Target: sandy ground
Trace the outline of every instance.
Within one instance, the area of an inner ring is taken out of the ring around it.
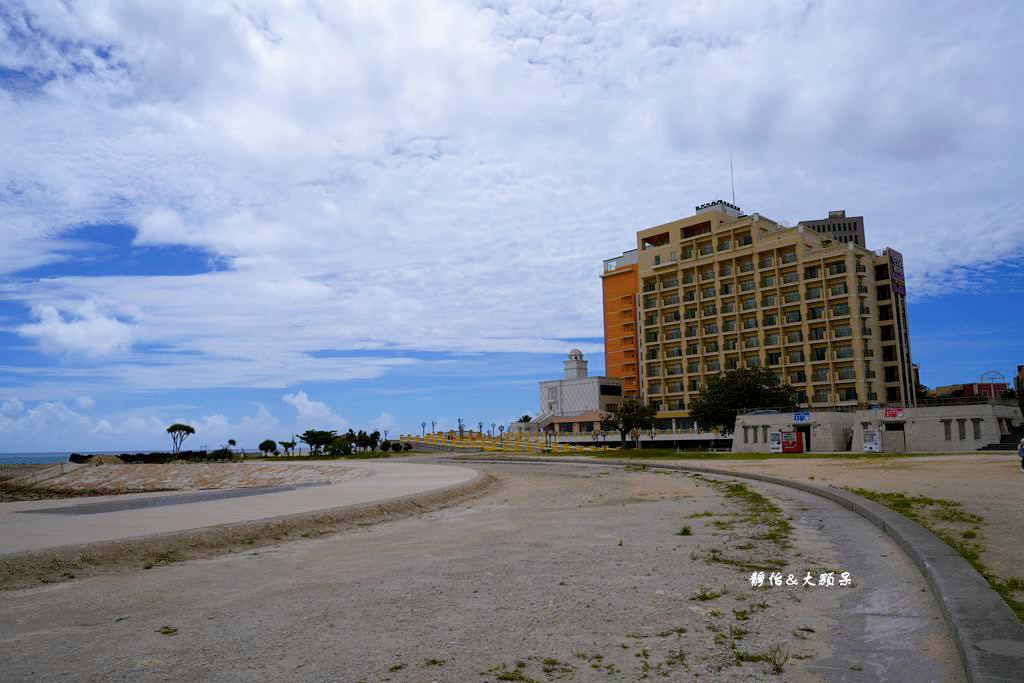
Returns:
[[[44,497],[52,497],[61,495],[105,494],[159,491],[173,491],[244,488],[304,484],[325,482],[338,483],[366,475],[366,471],[354,467],[346,468],[331,464],[289,463],[188,463],[184,464],[126,464],[86,465],[76,468],[61,476],[46,479],[35,486],[26,486],[27,494],[38,488]],[[12,493],[9,498],[17,499]]]
[[[0,669],[9,680],[202,680],[483,681],[512,680],[874,680],[856,666],[825,677],[815,663],[836,660],[837,634],[843,630],[842,606],[867,587],[752,589],[748,570],[708,560],[714,549],[739,562],[770,563],[784,559],[789,570],[842,568],[836,545],[806,505],[769,494],[793,519],[795,529],[789,549],[754,537],[764,529],[744,521],[745,505],[699,477],[571,466],[495,465],[482,468],[498,477],[499,487],[470,503],[404,520],[238,554],[6,593],[0,611]],[[904,561],[894,577],[914,609],[930,609],[923,582]],[[933,632],[926,651],[915,649],[910,654],[957,666],[945,627]],[[755,656],[777,646],[790,655],[779,678],[763,660],[737,664],[737,652]],[[862,552],[899,555],[880,540]],[[683,525],[692,527],[692,536],[676,535]]]
[[[52,483],[68,489],[93,489],[154,490],[159,487],[175,490],[226,489],[326,482],[338,483],[366,474],[362,469],[340,467],[334,464],[284,463],[280,464],[244,463],[191,463],[187,464],[145,464],[88,466],[77,469]]]
[[[1024,532],[1020,529],[1024,512],[1024,477],[1018,456],[1013,455],[955,455],[928,457],[859,459],[716,461],[678,461],[684,464],[776,475],[781,477],[840,487],[847,486],[883,492],[903,492],[911,495],[947,499],[961,503],[965,511],[984,517],[979,537],[983,548],[980,559],[997,575],[1003,578],[1024,575]]]

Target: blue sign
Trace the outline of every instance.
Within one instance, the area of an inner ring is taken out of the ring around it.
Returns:
[[[793,417],[793,422],[810,422],[810,412],[794,412]]]

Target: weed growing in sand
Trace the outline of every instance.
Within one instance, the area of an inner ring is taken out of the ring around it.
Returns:
[[[783,672],[785,663],[789,660],[790,656],[788,650],[781,645],[777,645],[758,653],[749,653],[741,651],[735,651],[735,664],[738,666],[745,662],[765,662],[770,665],[772,673],[779,674]]]
[[[157,632],[165,636],[173,636],[178,633],[178,629],[170,626],[166,625],[157,630]]]
[[[577,667],[573,665],[554,658],[546,658],[541,661],[542,666],[542,670],[549,678],[558,679],[571,675],[577,671]]]
[[[714,600],[722,596],[724,592],[709,590],[702,586],[701,585],[698,592],[691,596],[689,600],[702,601],[709,601]]]
[[[405,668],[406,664],[402,663],[398,663],[389,667],[388,671],[393,673],[401,670]]]
[[[688,524],[687,526],[683,526],[680,530],[676,535],[683,536],[688,536],[692,535],[692,529]]]
[[[704,512],[699,512],[691,514],[686,518],[690,519],[694,519],[704,517],[711,517],[714,513],[707,511],[702,511]]]
[[[678,638],[682,637],[682,635],[687,633],[687,629],[684,627],[677,627],[677,628],[665,630],[655,634],[658,637],[668,637],[674,635]]]
[[[421,666],[425,667],[440,666],[446,663],[447,660],[431,658],[424,661]]]
[[[156,566],[164,565],[172,563],[186,561],[189,557],[178,551],[174,550],[170,550],[146,556],[144,559],[143,569],[150,569]]]
[[[526,668],[525,662],[516,662],[515,668],[510,668],[503,664],[482,672],[480,672],[480,676],[493,676],[496,681],[519,681],[529,683],[540,683],[536,680],[525,675],[522,670]]]
[[[734,608],[732,611],[737,621],[744,621],[749,620],[749,610],[739,610]]]

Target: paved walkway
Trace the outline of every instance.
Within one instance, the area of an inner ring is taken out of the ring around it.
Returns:
[[[204,500],[173,505],[87,514],[54,514],[41,512],[47,509],[96,504],[100,501],[188,496],[196,492],[169,493],[165,492],[69,499],[58,499],[0,504],[0,554],[4,554],[167,533],[217,525],[257,520],[378,501],[436,490],[471,480],[478,474],[469,468],[446,465],[364,460],[359,462],[327,463],[351,469],[368,470],[366,476],[334,484],[214,500]]]

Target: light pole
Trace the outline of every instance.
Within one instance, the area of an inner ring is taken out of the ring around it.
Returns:
[[[458,418],[458,426],[459,430],[460,440],[462,440],[464,436],[464,422],[462,418],[460,418],[462,417]]]
[[[436,433],[436,421],[432,419],[431,424],[432,430],[432,434]]]
[[[483,426],[484,426],[482,421],[478,422],[478,430],[481,437],[483,436],[483,430],[482,432]]]
[[[425,432],[426,422],[424,421],[420,423],[423,431],[423,437],[425,437]]]
[[[496,427],[496,423],[491,422],[491,430],[490,434],[493,439],[494,432]]]

